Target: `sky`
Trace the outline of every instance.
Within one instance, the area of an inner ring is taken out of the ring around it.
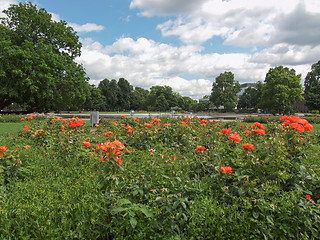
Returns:
[[[312,65],[320,60],[320,0],[314,0],[131,0],[30,0],[39,8],[45,8],[55,21],[65,20],[77,33],[82,43],[81,56],[75,60],[84,66],[91,83],[97,85],[103,79],[115,79],[126,78],[132,86],[148,89],[153,86],[159,85],[172,87],[173,91],[195,99],[201,98],[205,95],[210,95],[215,78],[226,71],[234,72],[235,80],[244,83],[263,81],[269,69],[280,65],[295,69],[297,74],[301,74],[302,84]],[[12,4],[18,4],[18,0],[0,0],[0,11],[7,8]]]

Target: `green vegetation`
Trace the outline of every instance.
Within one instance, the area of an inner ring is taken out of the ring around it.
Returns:
[[[105,120],[93,128],[88,123],[76,118],[66,121],[59,119],[37,120],[37,118],[23,120],[24,129],[17,133],[0,137],[0,238],[5,239],[264,239],[319,239],[320,214],[319,169],[318,154],[311,152],[319,149],[318,133],[309,133],[310,125],[305,121],[293,116],[282,120],[288,127],[283,127],[277,122],[265,124],[258,123],[210,122],[206,119],[190,118],[158,118],[138,120],[129,117],[111,121]]]
[[[51,14],[47,13],[45,9],[40,9],[28,2],[11,5],[8,9],[3,11],[5,17],[1,18],[0,27],[0,81],[1,85],[0,96],[0,110],[13,103],[17,103],[30,110],[37,111],[58,110],[73,107],[77,107],[83,104],[89,91],[89,87],[85,72],[82,66],[74,61],[76,57],[80,56],[81,45],[79,38],[71,27],[67,26],[66,22],[62,20],[58,22],[52,20]]]
[[[22,130],[23,128],[22,124],[20,123],[0,123],[0,135],[1,135],[9,133],[15,133]]]

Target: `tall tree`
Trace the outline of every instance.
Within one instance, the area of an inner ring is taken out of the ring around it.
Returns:
[[[305,95],[306,103],[307,107],[311,110],[319,110],[320,108],[320,61],[318,61],[318,62],[312,65],[311,70],[307,75],[305,79],[304,85],[305,87]]]
[[[261,107],[265,110],[272,113],[287,113],[290,109],[290,105],[296,101],[303,99],[302,95],[302,86],[300,82],[301,75],[296,75],[295,69],[291,69],[281,66],[279,66],[274,68],[270,68],[266,76],[262,92]]]
[[[101,111],[106,110],[106,100],[104,96],[102,95],[101,90],[101,89],[96,87],[93,85],[91,85],[91,92],[90,96],[86,99],[86,101],[83,106],[84,109],[91,110],[97,110]]]
[[[136,110],[148,110],[148,102],[149,94],[150,94],[149,90],[144,89],[140,87],[135,87],[135,88],[132,94],[131,109]]]
[[[243,109],[257,108],[261,98],[262,90],[262,82],[259,81],[254,87],[251,87],[251,86],[245,89],[244,93],[240,96],[238,103],[238,108]]]
[[[33,110],[46,110],[53,109],[58,110],[69,107],[75,107],[83,104],[90,88],[87,81],[83,67],[74,61],[76,57],[80,56],[81,44],[78,37],[71,27],[68,27],[65,21],[56,22],[51,19],[51,15],[47,13],[45,9],[39,9],[30,3],[27,2],[12,6],[3,12],[7,17],[1,18],[0,31],[0,83],[2,87],[0,91],[0,110],[12,103],[25,103]]]
[[[214,105],[214,106],[218,108],[222,105],[226,111],[233,111],[238,101],[237,94],[240,92],[241,88],[239,82],[235,81],[234,78],[234,74],[231,72],[224,72],[219,75],[216,79],[212,86],[212,90],[210,98],[210,100]]]
[[[118,102],[120,109],[127,110],[130,108],[132,95],[133,88],[127,80],[123,78],[120,78],[118,82],[119,93],[118,98]]]

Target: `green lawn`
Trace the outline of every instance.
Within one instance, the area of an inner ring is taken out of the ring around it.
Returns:
[[[23,129],[23,126],[21,122],[15,123],[17,122],[11,123],[11,122],[9,123],[0,123],[0,135],[2,135],[8,133],[14,133],[19,131]]]

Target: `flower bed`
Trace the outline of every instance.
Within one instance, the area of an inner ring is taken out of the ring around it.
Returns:
[[[87,123],[77,118],[67,120],[53,119],[43,122],[35,121],[27,125],[15,138],[2,139],[0,150],[0,238],[71,239],[226,239],[258,239],[319,238],[319,200],[320,196],[319,177],[313,169],[320,167],[308,164],[307,150],[312,143],[312,125],[305,120],[291,116],[283,116],[279,122],[264,124],[258,123],[243,124],[211,122],[206,119],[190,118],[157,118],[141,120],[125,117],[117,121],[102,120],[94,129]]]

